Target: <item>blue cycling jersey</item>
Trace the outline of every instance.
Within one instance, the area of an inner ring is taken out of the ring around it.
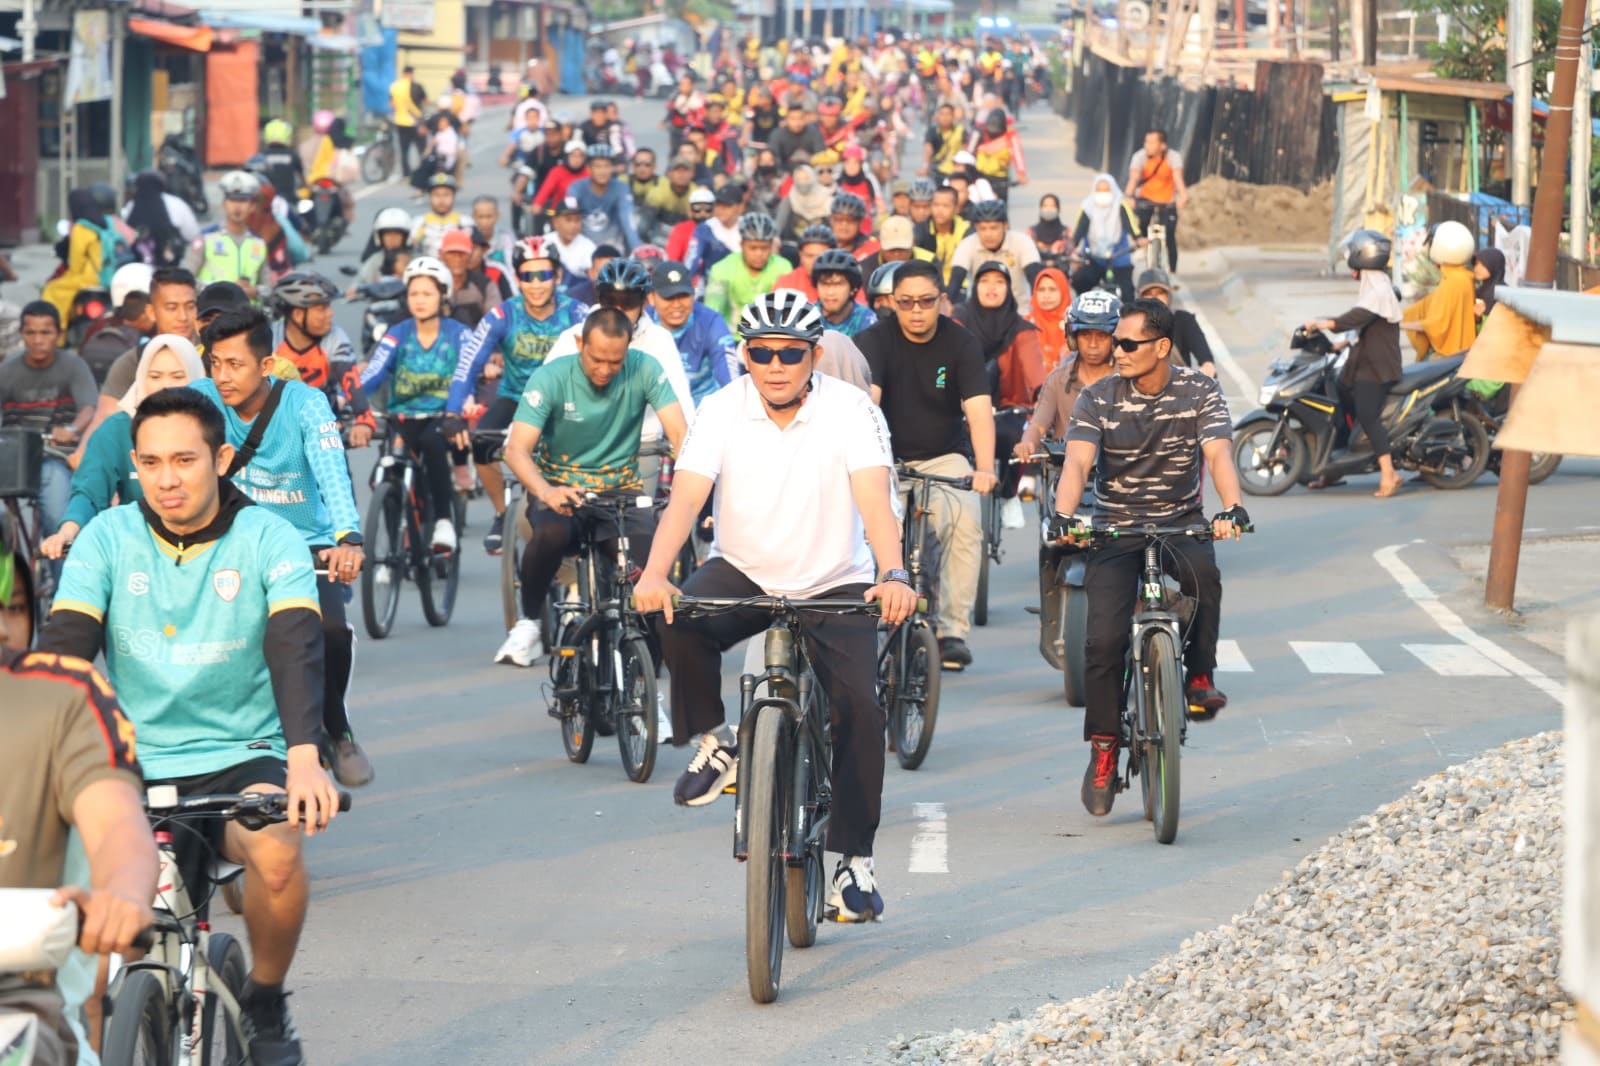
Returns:
[[[387,409],[389,413],[405,416],[443,415],[447,409],[451,381],[472,332],[460,321],[444,318],[439,321],[439,332],[431,347],[424,348],[418,339],[415,319],[407,319],[391,327],[375,350],[360,379],[369,396],[392,375],[393,381]]]
[[[876,313],[861,303],[851,302],[850,312],[843,322],[837,324],[824,317],[824,327],[851,337],[876,324],[879,320]]]
[[[565,294],[556,293],[553,312],[542,320],[529,315],[522,299],[500,304],[487,314],[462,349],[450,387],[447,410],[458,414],[474,390],[485,364],[495,350],[501,351],[504,365],[497,396],[519,401],[530,376],[544,361],[557,337],[568,328],[584,320],[588,308]]]
[[[307,545],[319,547],[334,545],[344,534],[359,531],[361,526],[339,424],[323,392],[298,381],[288,381],[251,463],[233,475],[234,482],[255,502],[286,518],[299,532]],[[228,444],[240,449],[253,426],[223,403],[212,379],[203,379],[189,384],[212,401],[223,411]]]
[[[54,611],[77,611],[104,623],[107,671],[125,711],[137,731],[139,760],[150,780],[216,772],[263,754],[285,759],[287,750],[263,646],[269,615],[292,608],[319,609],[311,554],[293,527],[266,507],[246,506],[237,512],[228,530],[215,540],[187,546],[168,542],[152,528],[136,502],[104,510],[81,530],[64,565]]]
[[[735,374],[731,363],[738,345],[722,316],[696,300],[689,318],[681,328],[670,332],[678,348],[696,405],[728,383]],[[659,323],[659,316],[653,307],[647,312],[653,320]]]

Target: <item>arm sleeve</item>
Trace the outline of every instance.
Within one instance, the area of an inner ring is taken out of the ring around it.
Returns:
[[[70,501],[62,519],[84,527],[98,514],[109,507],[118,490],[119,480],[118,469],[130,461],[127,455],[118,455],[123,435],[109,430],[103,423],[99,430],[90,436],[85,446],[83,457],[72,477]]]
[[[285,522],[271,522],[264,527],[260,556],[270,564],[262,568],[268,615],[262,646],[286,743],[291,746],[321,742],[324,695],[324,643],[312,560],[298,534]]]
[[[1015,129],[1006,131],[1006,139],[1012,152],[1014,166],[1019,176],[1025,178],[1027,175],[1027,171],[1022,141]]]
[[[708,322],[709,343],[708,348],[713,364],[712,368],[714,377],[719,385],[727,385],[737,374],[737,342],[729,330],[725,321],[719,317],[713,321]]]
[[[1214,379],[1202,376],[1203,393],[1199,407],[1198,430],[1197,436],[1202,444],[1214,440],[1232,440],[1232,423],[1221,387]]]
[[[328,513],[336,539],[361,528],[360,518],[354,498],[353,487],[339,424],[325,396],[321,391],[307,387],[298,410],[301,437],[306,460]]]
[[[621,186],[621,194],[618,200],[619,206],[618,210],[619,222],[623,232],[626,243],[625,251],[630,251],[638,246],[641,242],[636,224],[634,199],[631,193],[625,186]]]
[[[1087,238],[1090,222],[1087,213],[1081,211],[1073,231],[1072,242],[1074,246],[1081,246]]]
[[[1062,389],[1057,383],[1058,375],[1053,370],[1046,378],[1040,390],[1030,424],[1043,437],[1049,437],[1056,420],[1057,410],[1061,397]]]
[[[1177,318],[1184,325],[1184,353],[1189,360],[1191,365],[1196,367],[1208,362],[1215,362],[1212,351],[1196,316],[1192,312],[1180,311]]]
[[[60,581],[52,607],[52,615],[64,611],[72,611],[92,619],[98,628],[103,626],[115,580],[114,564],[115,552],[109,541],[107,524],[103,521],[93,521],[82,529],[63,565]],[[84,655],[82,649],[57,648],[56,650],[90,659],[94,656],[93,650]]]
[[[73,399],[79,411],[96,408],[98,402],[99,390],[89,366],[81,359],[77,359],[73,369],[71,388]]]
[[[1092,443],[1098,447],[1101,442],[1102,432],[1102,423],[1100,405],[1095,395],[1086,390],[1081,392],[1073,410],[1067,437],[1068,441],[1078,441]]]
[[[723,272],[714,268],[708,272],[704,300],[705,305],[726,322],[729,309],[729,288]]]
[[[1342,332],[1354,330],[1358,331],[1364,329],[1379,317],[1375,313],[1364,307],[1357,306],[1349,309],[1334,320],[1333,331]]]
[[[980,346],[977,339],[963,329],[955,347],[953,368],[956,373],[956,383],[959,390],[959,399],[964,402],[972,399],[991,396],[991,389],[987,371]]]
[[[858,393],[859,415],[850,422],[850,438],[845,444],[845,466],[850,473],[874,467],[894,468],[894,461],[888,427],[881,411],[867,396]]]
[[[470,396],[489,356],[502,341],[508,328],[508,317],[503,306],[490,311],[474,331],[462,348],[450,387],[446,410],[452,414],[459,414]]]
[[[370,393],[383,384],[393,370],[393,365],[396,359],[399,341],[392,330],[386,333],[373,353],[360,377],[360,382],[363,389]]]
[[[876,385],[881,389],[885,388],[884,362],[880,353],[880,341],[876,330],[859,333],[853,340],[865,359],[870,377],[869,385]]]

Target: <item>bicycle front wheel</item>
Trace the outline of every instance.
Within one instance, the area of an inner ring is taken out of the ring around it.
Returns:
[[[209,994],[203,1007],[199,1066],[240,1066],[245,1060],[245,1050],[233,1022],[216,994]],[[211,988],[224,987],[237,999],[245,984],[247,970],[243,950],[235,938],[225,933],[214,932],[209,935],[207,957]]]
[[[1180,801],[1180,749],[1186,704],[1175,642],[1166,629],[1152,628],[1145,633],[1142,659],[1144,698],[1140,727],[1144,758],[1142,770],[1147,817],[1152,823],[1157,842],[1171,844],[1177,835]]]
[[[392,151],[383,141],[368,147],[362,158],[361,165],[362,179],[369,184],[378,184],[388,179],[392,166],[391,159]]]
[[[503,528],[503,546],[501,556],[501,587],[503,616],[507,631],[513,628],[521,616],[520,599],[521,580],[520,573],[520,563],[525,540],[520,531],[526,520],[526,497],[519,494],[513,498],[506,511]],[[545,633],[547,640],[553,635],[553,630],[546,628]]]
[[[617,734],[623,766],[630,780],[636,783],[646,783],[650,777],[656,760],[658,735],[657,686],[654,663],[646,641],[638,636],[624,640],[621,650],[621,672],[618,688],[618,709]]]
[[[907,622],[911,628],[902,641],[899,635],[890,638],[898,644],[891,704],[887,709],[898,761],[903,769],[914,770],[920,767],[930,749],[939,707],[941,680],[941,667],[937,639],[929,625]]]
[[[823,843],[820,838],[813,843],[805,844],[800,864],[787,866],[785,916],[789,941],[796,948],[809,948],[815,944],[817,926],[823,914],[825,883]],[[827,816],[827,808],[822,801],[819,775],[828,772],[826,751],[820,754],[824,764],[820,767],[813,762],[813,745],[803,735],[794,750],[791,807],[795,835],[803,842],[821,818]]]
[[[746,945],[748,985],[752,998],[759,1003],[772,1003],[779,995],[785,923],[785,896],[787,869],[785,857],[787,812],[790,797],[786,785],[785,715],[774,705],[759,712],[748,765],[740,766],[739,796],[748,826],[748,858],[746,864]]]
[[[429,570],[429,579],[417,581],[424,615],[430,626],[439,627],[448,625],[453,611],[459,580],[461,549],[459,542],[456,549],[445,554],[431,553],[425,566],[420,569]],[[458,493],[452,497],[453,521],[459,536],[465,525],[465,502]]]
[[[114,998],[110,1020],[100,1055],[103,1066],[134,1066],[138,1064],[162,1066],[171,1061],[170,1046],[171,1033],[162,982],[151,972],[138,970],[126,974]]]
[[[369,557],[361,573],[361,584],[364,624],[372,639],[382,639],[390,633],[396,616],[401,586],[405,572],[405,546],[402,534],[402,499],[399,487],[388,481],[382,481],[374,488],[362,534]]]
[[[988,616],[992,545],[998,543],[999,533],[999,503],[993,492],[981,498],[980,504],[982,520],[983,542],[981,547],[980,562],[973,613],[973,623],[978,626],[987,626]]]

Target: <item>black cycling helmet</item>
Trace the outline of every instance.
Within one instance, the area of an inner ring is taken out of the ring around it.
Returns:
[[[867,207],[865,202],[861,197],[849,192],[842,192],[835,195],[830,206],[830,215],[836,214],[863,220],[867,212]]]
[[[845,276],[850,283],[853,291],[860,288],[864,282],[860,264],[849,251],[842,249],[830,249],[821,253],[812,264],[811,275],[814,284],[825,274],[835,273]]]
[[[1377,230],[1363,229],[1354,232],[1345,241],[1347,263],[1350,269],[1359,271],[1368,269],[1383,270],[1388,268],[1392,251],[1392,241]]]
[[[936,189],[934,182],[928,177],[919,177],[911,182],[909,190],[909,197],[912,202],[927,202],[933,200]]]
[[[1005,202],[998,199],[992,199],[973,204],[973,210],[972,219],[974,223],[986,221],[1008,223],[1008,210]]]
[[[764,212],[754,211],[743,214],[738,224],[738,234],[741,240],[762,241],[771,241],[777,239],[778,235],[777,225],[772,217]]]
[[[631,258],[622,257],[610,260],[601,268],[595,280],[595,287],[597,294],[603,291],[648,294],[652,288],[652,280],[650,272],[645,265]]]
[[[822,244],[831,249],[837,247],[837,240],[830,226],[824,223],[818,223],[807,226],[800,234],[796,246],[804,246],[810,244]]]
[[[871,299],[892,294],[895,275],[901,264],[900,260],[882,264],[873,271],[867,286],[867,296]]]
[[[991,136],[998,136],[1004,133],[1007,127],[1007,114],[1003,108],[997,107],[990,111],[984,121],[985,131]]]
[[[1120,318],[1122,302],[1116,294],[1096,288],[1080,294],[1071,307],[1068,319],[1071,332],[1075,334],[1082,331],[1113,332]]]
[[[295,271],[283,276],[272,288],[271,297],[286,310],[292,308],[309,308],[324,304],[330,304],[340,291],[336,284],[322,275],[309,271]]]

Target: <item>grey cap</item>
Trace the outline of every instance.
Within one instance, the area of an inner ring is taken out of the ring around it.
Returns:
[[[663,261],[657,265],[653,273],[653,292],[664,299],[668,299],[693,294],[694,290],[692,279],[688,270],[683,264],[672,261]]]
[[[1135,289],[1136,293],[1141,293],[1148,288],[1159,287],[1172,294],[1174,287],[1167,272],[1158,268],[1150,268],[1142,272],[1138,277]]]

